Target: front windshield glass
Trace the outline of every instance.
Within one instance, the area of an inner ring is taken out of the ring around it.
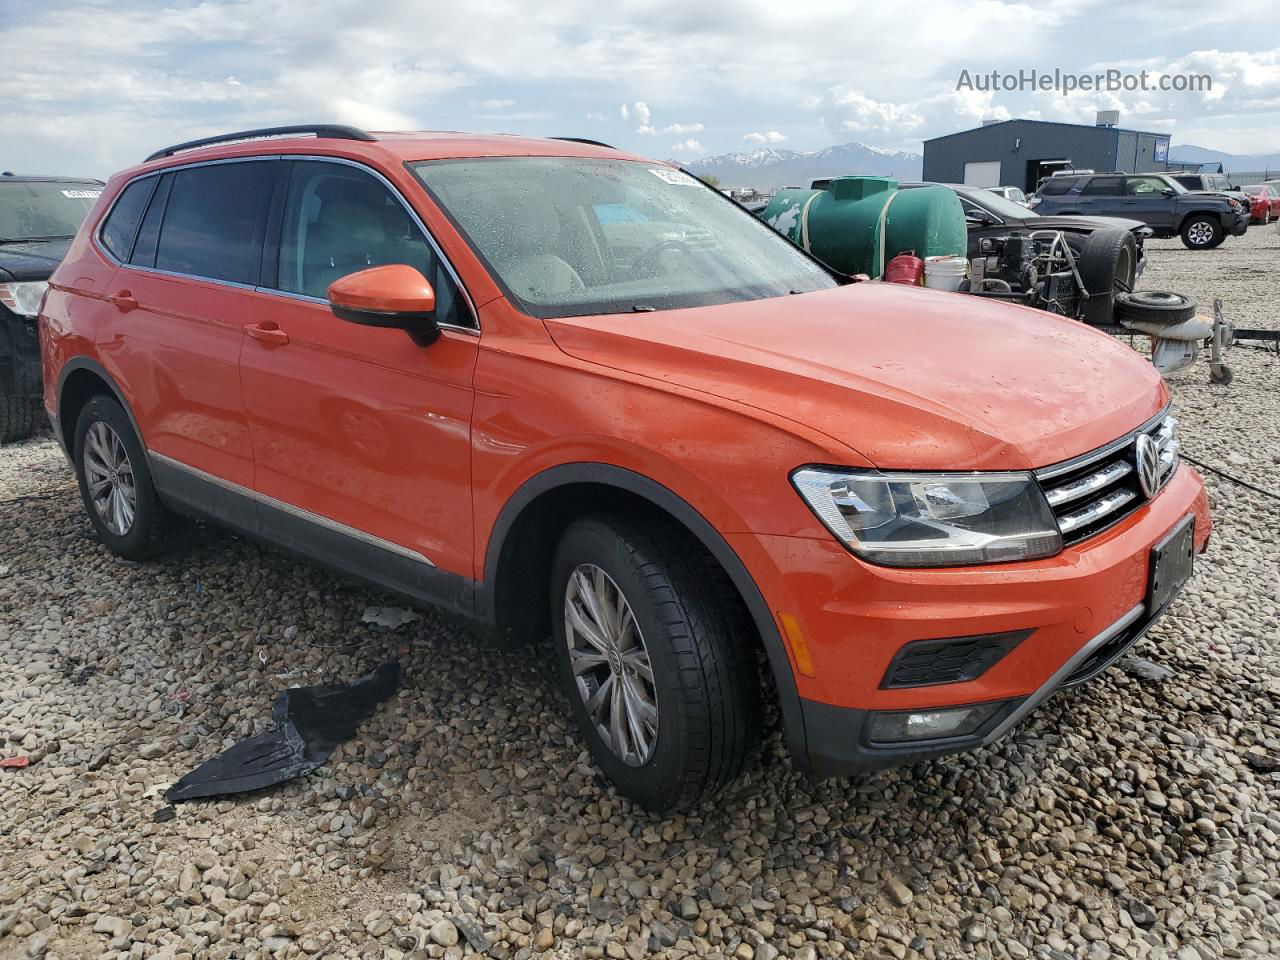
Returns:
[[[420,180],[523,309],[535,316],[550,317],[682,308],[768,298],[835,287],[838,283],[828,272],[755,217],[686,174],[659,164],[610,159],[549,157],[494,157],[425,162],[414,165]]]
[[[1249,185],[1241,186],[1241,190],[1245,193],[1251,196],[1256,196],[1265,192],[1266,188],[1262,186]]]
[[[1173,189],[1176,194],[1184,194],[1190,191],[1173,177],[1167,176],[1162,176],[1157,179],[1159,179]]]
[[[102,185],[82,182],[6,181],[0,178],[0,242],[72,238],[102,191]]]

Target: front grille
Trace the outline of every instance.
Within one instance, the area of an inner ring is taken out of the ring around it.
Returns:
[[[1178,461],[1178,442],[1176,438],[1176,418],[1163,415],[1131,434],[1090,453],[1035,472],[1058,523],[1065,545],[1074,544],[1097,534],[1128,516],[1148,499],[1139,479],[1138,445],[1142,436],[1151,437],[1158,458],[1156,491],[1173,475]]]

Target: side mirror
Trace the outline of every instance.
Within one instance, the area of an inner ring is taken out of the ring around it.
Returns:
[[[969,211],[964,215],[967,223],[981,227],[990,225],[996,222],[993,218],[982,212],[978,211]]]
[[[1165,187],[1160,191],[1163,196],[1167,198],[1172,197],[1176,195],[1176,191],[1169,187]]]
[[[427,347],[441,335],[434,316],[436,300],[432,286],[418,270],[405,264],[391,264],[362,270],[334,281],[326,290],[332,313],[342,320],[368,326],[401,329],[407,332],[415,344]]]

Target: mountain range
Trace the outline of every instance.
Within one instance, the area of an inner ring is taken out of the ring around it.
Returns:
[[[1280,171],[1280,153],[1249,155],[1233,154],[1189,144],[1171,146],[1169,153],[1170,160],[1197,163],[1221,163],[1225,170],[1245,172]]]
[[[747,152],[718,155],[682,164],[683,168],[695,175],[717,177],[722,188],[751,187],[765,189],[791,185],[808,185],[810,180],[819,177],[855,174],[889,176],[902,180],[920,180],[922,175],[922,158],[920,154],[901,152],[853,142],[811,151],[796,151],[766,147]]]

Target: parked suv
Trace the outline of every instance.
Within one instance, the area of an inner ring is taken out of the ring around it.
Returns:
[[[977,747],[1004,736],[1053,692],[1092,678],[1148,629],[1186,580],[1211,526],[1201,479],[1180,461],[1167,390],[1153,367],[1124,345],[1065,318],[945,293],[837,277],[728,199],[671,166],[591,143],[441,133],[371,134],[346,127],[250,131],[166,149],[114,178],[52,280],[41,323],[47,411],[74,466],[88,518],[106,547],[136,561],[162,549],[177,513],[217,520],[420,603],[436,604],[511,643],[550,642],[572,711],[595,760],[623,794],[656,811],[690,804],[733,780],[755,749],[765,689],[777,699],[793,759],[812,776],[846,774]]]
[[[1180,236],[1187,248],[1208,249],[1219,246],[1227,235],[1239,236],[1246,232],[1249,220],[1249,208],[1238,201],[1217,193],[1189,191],[1170,177],[1159,174],[1096,174],[1089,176],[1055,176],[1043,182],[1031,204],[1036,213],[1043,215],[1074,214],[1123,217],[1144,222],[1160,237]]]
[[[28,438],[41,419],[40,365],[36,318],[49,276],[64,254],[78,228],[102,191],[101,181],[13,175],[7,172],[0,174],[0,444]]]

